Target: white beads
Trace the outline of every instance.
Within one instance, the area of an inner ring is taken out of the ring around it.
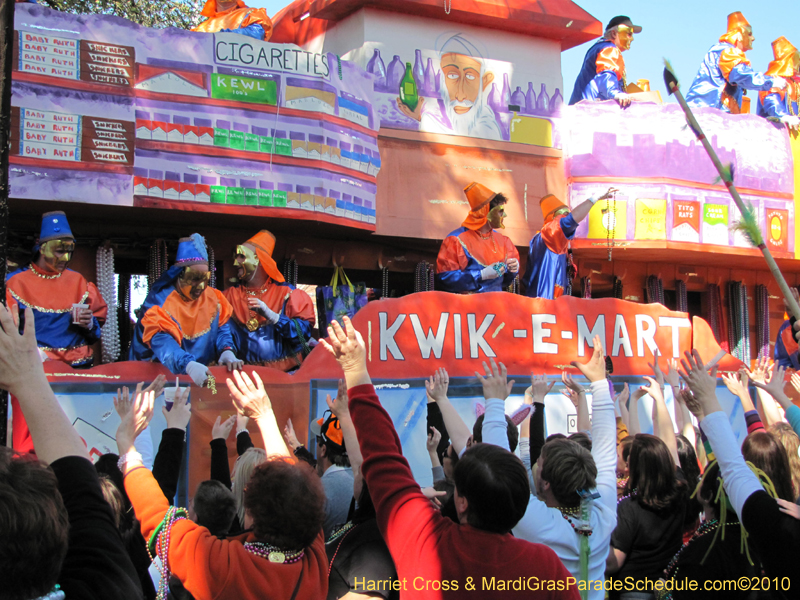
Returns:
[[[99,247],[97,253],[97,286],[108,307],[108,314],[106,322],[102,328],[101,340],[102,344],[102,363],[115,362],[119,357],[121,349],[120,344],[117,313],[117,288],[115,280],[113,248]]]

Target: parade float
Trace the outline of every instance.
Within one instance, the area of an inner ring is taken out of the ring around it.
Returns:
[[[276,15],[270,43],[231,34],[147,29],[118,18],[64,14],[33,4],[16,5],[10,170],[11,228],[17,250],[31,247],[43,211],[66,210],[79,244],[71,267],[94,281],[97,247],[114,248],[119,312],[122,340],[129,325],[126,282],[132,274],[158,275],[166,261],[165,244],[197,230],[207,237],[220,290],[234,273],[229,255],[238,241],[265,227],[277,235],[274,258],[298,284],[326,284],[335,266],[389,296],[360,310],[354,322],[367,341],[371,372],[419,480],[427,481],[424,378],[441,365],[450,369],[453,399],[469,423],[480,391],[473,374],[491,356],[505,362],[516,381],[512,402],[519,403],[531,371],[557,375],[571,360],[585,358],[589,340],[598,333],[614,363],[614,382],[639,382],[655,352],[672,358],[693,347],[728,371],[769,350],[784,314],[780,293],[759,253],[729,228],[740,216],[676,104],[662,104],[656,82],[661,65],[653,65],[652,89],[625,111],[613,102],[564,106],[573,82],[562,80],[560,52],[599,37],[601,23],[573,3],[467,2],[455,7],[429,1],[298,0]],[[536,300],[507,293],[461,296],[432,291],[430,272],[441,241],[469,210],[461,189],[475,179],[508,196],[506,231],[525,261],[528,242],[543,224],[538,201],[549,192],[575,205],[594,192],[618,187],[617,196],[597,203],[571,243],[576,271],[570,299]],[[791,286],[797,284],[795,202],[800,196],[800,145],[785,130],[752,114],[730,116],[705,108],[696,113],[719,156],[732,167],[741,194],[755,206],[765,239]],[[113,450],[117,419],[111,401],[117,387],[153,377],[166,370],[158,364],[128,362],[106,353],[108,363],[82,372],[52,361],[44,366],[63,405],[95,455]],[[299,432],[325,409],[324,396],[336,390],[337,367],[322,348],[315,348],[294,374],[259,367],[281,423],[291,417]],[[233,411],[223,385],[217,390],[192,388],[193,420],[189,435],[189,490],[208,473],[210,427],[219,413]],[[547,406],[548,429],[570,431],[574,426],[571,404],[562,399]],[[738,431],[743,431],[742,408],[726,395],[726,409]],[[156,441],[164,423],[158,411],[152,434]],[[224,369],[211,369],[222,383]]]

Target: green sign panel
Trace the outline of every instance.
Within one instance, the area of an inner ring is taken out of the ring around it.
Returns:
[[[727,226],[728,222],[728,205],[718,204],[704,204],[703,219],[706,224],[714,226],[713,225],[723,224]]]
[[[275,81],[263,79],[258,79],[218,73],[213,73],[212,78],[212,98],[272,105],[277,105],[277,86]]]

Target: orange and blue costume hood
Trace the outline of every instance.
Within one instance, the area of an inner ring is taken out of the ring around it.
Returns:
[[[791,78],[795,75],[794,62],[794,57],[799,51],[783,36],[772,42],[774,60],[770,62],[766,74],[773,76],[779,76],[785,78]]]
[[[207,0],[200,14],[207,19],[191,30],[201,32],[218,32],[224,30],[244,29],[252,25],[259,25],[263,30],[263,41],[270,41],[273,29],[273,24],[264,8],[251,8],[246,5],[243,0],[238,0],[233,8],[221,12],[217,12],[217,0]]]
[[[497,195],[484,185],[476,182],[473,182],[464,188],[464,192],[470,205],[470,211],[465,219],[462,223],[462,227],[472,230],[478,230],[487,223],[491,200]]]
[[[737,11],[728,15],[727,22],[727,31],[719,38],[719,42],[724,43],[728,43],[734,46],[743,41],[747,31],[751,26],[742,13]]]

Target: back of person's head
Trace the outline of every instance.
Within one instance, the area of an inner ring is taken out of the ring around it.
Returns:
[[[508,415],[505,416],[507,427],[507,432],[509,447],[511,452],[515,451],[518,445],[519,439],[519,432],[516,426]],[[477,419],[473,427],[473,443],[482,443],[482,432],[485,414],[481,414]]]
[[[592,442],[591,438],[587,433],[583,432],[577,432],[568,436],[567,440],[568,439],[577,443],[591,453],[592,447]]]
[[[49,593],[56,584],[67,549],[69,525],[68,515],[58,488],[58,482],[54,473],[45,465],[32,458],[18,454],[7,448],[0,447],[0,569],[2,584],[0,588],[0,600],[29,600]]]
[[[798,451],[800,450],[800,438],[788,423],[781,421],[770,426],[768,432],[783,446],[786,451],[790,466],[794,498],[800,497],[800,455]]]
[[[454,481],[457,494],[468,501],[467,520],[470,525],[478,529],[501,534],[509,532],[519,521],[525,513],[530,495],[530,489],[526,470],[519,458],[513,454],[496,446],[482,443],[472,445],[459,460],[455,470]]]
[[[784,447],[765,431],[754,431],[746,437],[741,449],[745,460],[751,463],[766,474],[772,483],[778,498],[792,502],[796,501],[792,487],[791,471],[788,456]]]
[[[629,488],[636,490],[638,503],[658,511],[671,508],[677,503],[684,500],[684,489],[678,485],[674,460],[666,444],[658,437],[647,434],[636,434],[632,443],[629,458]]]
[[[120,529],[124,513],[126,512],[122,495],[120,491],[112,480],[106,475],[100,475],[99,479],[102,493],[105,500],[110,506],[112,511],[116,528]]]
[[[490,210],[495,207],[499,205],[504,205],[508,203],[508,199],[503,193],[497,192],[494,196],[490,202],[489,207],[490,205]]]
[[[542,464],[540,479],[550,484],[550,488],[554,496],[560,505],[564,507],[573,507],[581,505],[578,490],[588,490],[595,487],[596,483],[597,470],[595,462],[590,452],[579,443],[570,439],[555,439],[545,444],[542,448],[541,455]]]
[[[704,504],[710,505],[714,513],[714,517],[718,519],[722,518],[723,509],[722,504],[727,503],[724,512],[734,513],[724,488],[720,492],[720,487],[723,482],[718,462],[714,461],[707,468],[697,486],[697,497]]]
[[[305,462],[294,464],[282,459],[273,459],[259,465],[253,473],[248,483],[244,498],[245,509],[253,521],[253,530],[257,540],[286,549],[300,550],[310,545],[322,529],[324,519],[325,495],[320,479]]]
[[[700,468],[694,448],[689,440],[685,436],[678,434],[676,438],[680,465],[687,480],[689,490],[694,490],[697,486],[700,480],[701,475]],[[686,514],[686,525],[692,523],[697,519],[699,514],[703,510],[699,500],[696,498],[690,498]]]
[[[561,433],[554,433],[546,437],[546,443],[557,439],[568,439],[567,436]]]
[[[214,480],[202,481],[198,486],[193,499],[193,508],[196,518],[196,523],[205,527],[214,535],[218,537],[223,537],[228,533],[237,514],[236,505],[232,492],[221,482]]]
[[[116,486],[122,496],[125,506],[125,510],[129,510],[131,505],[124,488],[124,480],[123,475],[118,466],[119,455],[108,452],[99,457],[95,464],[95,469],[98,475],[105,476]]]
[[[343,467],[351,467],[350,462],[343,433],[339,419],[328,410],[322,418],[312,421],[311,426],[311,430],[315,434],[317,446],[325,449],[324,457],[334,466]],[[321,463],[323,457],[318,453],[318,463]],[[323,468],[321,464],[318,464],[318,468]]]
[[[256,467],[261,464],[266,460],[266,451],[260,448],[250,447],[236,460],[232,482],[232,492],[236,503],[238,520],[240,524],[244,524],[245,513],[244,500],[245,491],[249,480]]]

